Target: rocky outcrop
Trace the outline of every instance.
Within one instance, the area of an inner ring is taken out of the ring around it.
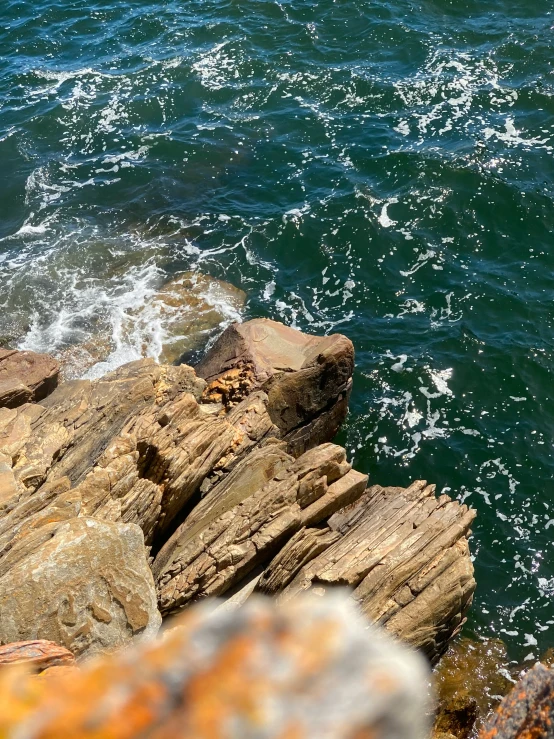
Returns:
[[[152,360],[135,361],[100,379],[67,381],[40,403],[0,409],[0,596],[7,605],[0,605],[0,641],[46,638],[68,647],[79,656],[125,642],[160,622],[144,574],[148,564],[152,567],[160,611],[166,616],[208,596],[227,596],[230,606],[245,602],[256,588],[285,602],[308,589],[318,592],[347,583],[366,614],[396,636],[421,649],[434,661],[443,652],[449,638],[460,630],[475,587],[467,540],[474,513],[445,496],[435,497],[434,487],[418,481],[407,489],[367,487],[367,477],[351,468],[344,450],[328,441],[345,415],[353,365],[353,345],[343,336],[312,337],[263,319],[228,329],[196,371],[186,366],[160,366]],[[120,568],[125,585],[104,575],[126,556],[130,564]]]
[[[285,466],[263,486],[251,492],[242,483],[241,469],[236,468],[234,484],[226,484],[224,492],[215,488],[203,502],[202,510],[184,523],[167,542],[154,561],[153,569],[157,584],[162,613],[166,614],[184,606],[199,597],[222,595],[278,550],[299,528],[320,523],[340,508],[356,500],[365,490],[368,477],[351,469],[342,448],[332,444],[326,444],[309,451],[295,460],[291,457],[283,459]],[[244,466],[250,466],[250,459],[245,459]]]
[[[525,675],[505,698],[479,735],[479,739],[550,739],[554,734],[554,672],[539,663]]]
[[[279,600],[286,600],[307,589],[316,589],[321,592],[337,585],[348,585],[365,613],[395,636],[423,650],[434,663],[444,651],[449,639],[461,630],[475,587],[467,538],[476,513],[443,495],[435,498],[435,487],[419,480],[406,489],[373,486],[358,500],[332,516],[325,527],[303,529],[283,547],[261,576],[257,588],[263,593],[279,595]]]
[[[53,642],[45,640],[35,640],[11,643],[0,647],[0,669],[10,665],[24,665],[38,672],[54,667],[75,665],[75,658],[73,653]]]
[[[273,739],[284,737],[349,739],[368,737],[375,739],[426,739],[426,707],[428,673],[422,659],[367,626],[344,593],[324,598],[303,599],[278,607],[268,601],[252,601],[239,611],[211,613],[206,607],[189,610],[161,639],[92,661],[70,674],[48,674],[39,680],[20,673],[0,672],[0,693],[4,710],[0,714],[0,735],[32,736],[36,739],[67,736],[92,737],[108,736],[117,739],[140,736],[218,738],[263,737]]]
[[[134,635],[154,635],[161,623],[152,576],[145,557],[142,531],[135,525],[109,523],[89,518],[72,518],[68,520],[50,523],[45,519],[42,525],[18,540],[0,560],[0,631],[2,642],[15,642],[25,639],[47,639],[65,647],[77,656],[120,646]]]
[[[243,324],[232,324],[222,335],[196,368],[197,374],[208,382],[206,398],[221,402],[228,407],[238,402],[253,390],[260,389],[268,393],[268,414],[289,445],[289,451],[296,456],[313,446],[332,440],[346,416],[354,366],[354,349],[350,340],[339,334],[323,337],[311,336],[268,319],[256,319]]]
[[[27,351],[19,351],[0,348],[0,408],[17,408],[25,403],[40,401],[53,392],[58,383],[59,373],[59,365],[51,356]]]

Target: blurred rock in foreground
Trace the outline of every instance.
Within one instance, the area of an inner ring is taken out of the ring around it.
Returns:
[[[520,680],[511,692],[504,699],[479,735],[480,739],[552,739],[554,735],[554,672],[538,663]]]
[[[23,668],[0,669],[0,736],[62,739],[66,737],[108,737],[118,739],[137,737],[194,737],[200,739],[268,739],[285,737],[323,739],[425,739],[428,729],[426,724],[428,671],[423,658],[396,643],[374,628],[369,629],[346,594],[339,591],[324,597],[303,597],[282,606],[261,598],[251,600],[244,608],[232,611],[216,610],[205,605],[188,610],[161,639],[139,644],[84,664],[80,669],[56,669],[38,679]]]

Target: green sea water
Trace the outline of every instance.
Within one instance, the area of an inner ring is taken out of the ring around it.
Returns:
[[[89,339],[100,323],[112,332],[115,345],[108,367],[160,350],[160,318],[123,336],[120,324],[172,275],[190,269],[235,283],[249,295],[241,317],[268,316],[313,333],[343,332],[353,340],[358,354],[350,416],[340,437],[356,465],[376,483],[402,485],[423,477],[479,511],[472,541],[478,589],[467,632],[504,639],[513,659],[532,661],[554,642],[553,341],[554,297],[554,14],[547,0],[213,0],[33,0],[1,0],[0,17],[0,342],[55,353]],[[228,321],[237,313],[220,306]]]

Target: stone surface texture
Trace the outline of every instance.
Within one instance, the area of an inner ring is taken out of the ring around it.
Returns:
[[[92,653],[120,646],[135,635],[154,635],[161,624],[152,575],[145,556],[143,535],[138,526],[126,524],[114,524],[87,518],[73,518],[66,521],[47,523],[16,543],[0,562],[0,613],[1,637],[4,642],[16,642],[25,639],[46,639],[65,647],[76,655]]]
[[[341,593],[323,598],[301,599],[280,607],[270,600],[254,600],[238,611],[212,613],[206,606],[190,610],[159,640],[133,646],[110,656],[91,661],[77,671],[45,673],[42,679],[33,678],[21,671],[0,671],[0,736],[52,739],[64,736],[127,739],[138,736],[210,739],[280,738],[311,739],[423,739],[427,738],[426,706],[428,671],[421,657],[397,645],[376,630],[369,629],[347,596]]]
[[[551,739],[554,735],[554,672],[538,662],[517,684],[509,694],[505,697],[495,713],[490,719],[479,735],[479,739]]]
[[[254,389],[262,389],[268,394],[268,411],[272,420],[289,444],[290,451],[296,456],[316,444],[331,441],[346,416],[354,363],[354,349],[351,341],[339,334],[322,337],[311,336],[268,319],[256,319],[243,324],[232,324],[222,335],[196,368],[197,374],[208,382],[207,397],[229,406],[239,401]]]
[[[0,408],[15,408],[28,402],[40,401],[52,392],[58,384],[59,372],[59,365],[51,356],[27,351],[19,351],[0,348]]]

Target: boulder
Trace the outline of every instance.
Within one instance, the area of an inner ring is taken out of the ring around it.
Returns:
[[[503,700],[493,716],[488,721],[479,735],[479,739],[551,739],[554,735],[554,672],[538,663],[517,683],[513,689]]]
[[[371,620],[384,626],[394,636],[424,651],[433,663],[443,654],[450,639],[461,630],[476,587],[467,539],[476,513],[445,495],[435,497],[435,486],[417,480],[408,489],[371,486],[365,494],[330,517],[326,526],[302,529],[284,545],[263,573],[256,588],[263,593],[277,595],[280,601],[285,601],[308,589],[324,592],[338,585],[347,585],[353,589],[353,597]]]
[[[37,354],[33,352],[4,349],[0,348],[0,408],[15,408],[29,402],[38,402],[54,391],[58,383],[59,373],[59,366],[55,359],[45,354]]]
[[[189,610],[162,639],[141,644],[89,662],[73,673],[44,674],[42,679],[0,671],[0,693],[4,710],[0,714],[1,736],[32,736],[38,739],[66,736],[70,726],[72,736],[126,739],[133,737],[224,737],[228,739],[296,737],[302,739],[370,737],[374,739],[426,739],[429,730],[426,719],[428,671],[422,659],[366,625],[343,592],[324,598],[304,599],[279,607],[269,600],[254,600],[235,612],[213,611],[205,606]]]
[[[0,561],[0,641],[6,643],[24,640],[45,639],[65,647],[77,656],[93,653],[123,645],[136,635],[155,635],[161,623],[152,575],[147,563],[142,532],[136,525],[107,523],[89,518],[73,518],[65,521],[44,524],[18,541]]]
[[[256,319],[242,324],[233,324],[222,334],[209,352],[196,367],[197,374],[208,382],[206,397],[213,401],[222,402],[227,408],[238,402],[255,389],[261,389],[268,394],[268,411],[273,422],[279,429],[282,437],[288,441],[291,454],[297,456],[311,447],[332,440],[346,416],[354,365],[354,349],[350,340],[339,334],[322,337],[306,335],[299,331],[268,319]]]
[[[148,296],[144,304],[126,310],[118,330],[118,344],[113,339],[113,327],[108,322],[96,325],[92,334],[82,342],[62,349],[56,355],[62,367],[63,374],[66,379],[75,379],[83,376],[93,368],[96,376],[100,373],[110,356],[123,355],[123,351],[138,353],[144,357],[152,356],[162,363],[173,364],[182,360],[183,355],[202,349],[213,333],[234,321],[239,320],[246,298],[245,292],[225,281],[198,272],[184,272],[168,281],[156,292]]]
[[[32,640],[6,644],[0,647],[0,668],[10,665],[24,665],[30,667],[38,672],[58,666],[72,666],[76,663],[73,653],[53,642],[45,640]]]

